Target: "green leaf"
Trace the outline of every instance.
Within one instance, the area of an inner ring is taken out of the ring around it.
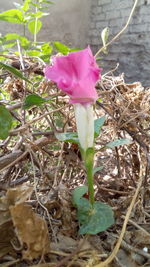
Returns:
[[[8,137],[10,129],[11,129],[12,123],[12,117],[10,113],[5,107],[4,105],[0,105],[0,138],[2,139],[6,139]]]
[[[114,217],[113,212],[111,207],[101,202],[95,202],[93,206],[89,208],[88,200],[84,199],[83,202],[78,211],[78,217],[79,221],[82,225],[80,228],[79,233],[82,234],[93,234],[93,235],[106,230],[107,229],[112,225],[114,224]]]
[[[76,132],[66,132],[64,133],[55,133],[56,138],[60,141],[66,142],[70,142],[75,144],[79,144],[79,141],[78,136]]]
[[[32,107],[33,106],[39,106],[44,103],[48,101],[47,100],[43,98],[42,98],[39,96],[35,94],[30,94],[32,95],[28,95],[25,100],[24,105],[23,104],[24,109],[28,109]]]
[[[7,40],[15,40],[20,39],[21,36],[18,34],[7,34],[4,36],[5,40],[9,41]]]
[[[115,140],[106,144],[107,149],[108,148],[112,148],[124,145],[127,145],[132,143],[132,141],[128,139],[118,139],[116,140]]]
[[[74,52],[82,50],[79,48],[69,48],[69,52]]]
[[[25,52],[27,53],[26,54],[29,56],[34,56],[32,57],[36,56],[34,57],[39,57],[41,53],[39,50],[29,50]]]
[[[99,136],[100,132],[101,129],[106,119],[106,116],[103,116],[95,120],[94,121],[94,136],[97,137]]]
[[[33,20],[29,22],[28,25],[28,31],[29,29],[30,33],[35,34],[37,34],[40,30],[42,26],[42,22],[39,20],[35,21],[37,20]]]
[[[2,62],[0,62],[0,66],[1,68],[5,68],[5,69],[13,74],[19,78],[26,81],[27,82],[32,84],[32,82],[31,82],[24,76],[23,75],[20,71],[13,67]]]
[[[29,5],[31,1],[32,0],[25,0],[22,8],[24,12],[28,11],[30,7]]]
[[[102,98],[99,98],[95,101],[101,103],[103,101]]]
[[[82,197],[77,204],[78,204],[77,207],[77,218],[79,222],[82,226],[83,223],[84,225],[88,224],[89,216],[91,214],[92,210],[93,210],[91,205],[88,199]],[[80,231],[79,232],[80,234]]]
[[[50,45],[48,41],[47,43],[45,43],[41,46],[42,54],[43,55],[47,55],[52,53],[53,47],[51,46]]]
[[[53,49],[52,45],[51,47],[48,41],[47,43],[45,43],[41,46],[41,50],[40,57],[43,61],[48,62],[49,62],[49,60]]]
[[[104,167],[105,166],[101,166],[93,168],[93,175],[97,172],[103,169]]]
[[[66,55],[70,52],[73,52],[81,50],[82,49],[76,48],[69,48],[69,47],[65,45],[60,42],[56,41],[57,42],[53,42],[55,49],[60,53],[64,55]]]
[[[53,43],[55,48],[56,48],[57,51],[64,55],[66,55],[70,52],[70,48],[63,44],[57,41]]]
[[[22,11],[16,9],[13,9],[0,13],[0,20],[6,21],[11,23],[18,24],[23,24],[24,20],[23,14]]]
[[[41,3],[54,4],[54,2],[47,0],[40,0],[40,4]]]
[[[84,185],[82,186],[80,186],[74,189],[73,192],[73,196],[72,194],[73,200],[73,204],[76,206],[78,206],[80,200],[83,195],[88,192],[88,187]]]
[[[11,48],[16,45],[16,41],[10,41],[6,42],[4,45],[3,43],[3,48],[6,49]]]
[[[30,43],[30,41],[25,37],[18,34],[6,34],[4,37],[6,41],[13,40],[17,40],[17,38],[20,42],[21,47],[27,47]]]

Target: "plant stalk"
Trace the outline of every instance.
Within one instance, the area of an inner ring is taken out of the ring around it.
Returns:
[[[86,152],[85,151],[84,161],[85,159],[85,164],[87,175],[88,190],[89,196],[89,200],[92,206],[93,206],[94,202],[94,184],[93,169],[93,165],[94,153],[94,149],[92,148],[88,148]]]
[[[37,39],[37,27],[38,19],[36,16],[35,21],[34,34],[34,42],[36,45]],[[36,14],[38,10],[36,6],[35,11]],[[37,2],[38,4],[38,1]]]

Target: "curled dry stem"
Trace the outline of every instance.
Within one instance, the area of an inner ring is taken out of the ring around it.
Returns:
[[[138,0],[135,0],[133,7],[127,21],[125,25],[118,34],[113,37],[108,43],[98,50],[99,51],[95,54],[95,58],[96,57],[105,49],[117,39],[127,28],[130,22],[136,7],[138,2]]]

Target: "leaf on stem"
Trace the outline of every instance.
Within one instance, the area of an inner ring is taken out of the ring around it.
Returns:
[[[114,224],[114,219],[113,212],[110,206],[106,205],[105,203],[99,202],[95,202],[93,206],[89,210],[89,201],[85,199],[82,198],[82,205],[81,205],[79,210],[78,211],[78,217],[79,221],[82,225],[80,228],[79,233],[82,234],[93,234],[93,235],[106,230],[107,229],[112,225]]]
[[[22,11],[21,11],[17,9],[13,9],[0,13],[0,20],[6,21],[11,23],[18,24],[23,24],[24,22],[23,14]]]
[[[24,109],[28,109],[34,106],[39,106],[44,103],[48,101],[47,100],[35,94],[30,94],[32,95],[28,95],[25,100],[24,105],[23,104]]]
[[[60,53],[64,55],[66,55],[70,52],[73,52],[81,50],[77,48],[70,48],[62,43],[57,41],[53,43],[56,50]]]
[[[75,206],[79,206],[78,205],[80,201],[81,197],[83,197],[84,194],[88,192],[88,187],[85,185],[77,187],[73,190],[73,196],[72,194],[73,199],[73,203]]]
[[[0,139],[5,139],[7,138],[9,134],[9,130],[11,129],[12,125],[12,117],[10,113],[5,107],[4,105],[0,105]]]
[[[125,145],[131,144],[133,142],[129,139],[125,138],[126,139],[118,139],[108,143],[106,145],[107,148],[112,148],[120,146]]]
[[[97,137],[99,136],[101,129],[106,119],[106,116],[103,116],[95,120],[94,121],[94,136]]]
[[[103,169],[104,167],[105,166],[101,166],[93,168],[93,175],[97,172]]]
[[[0,62],[0,66],[1,68],[5,68],[5,69],[13,74],[19,78],[26,81],[27,82],[31,84],[33,83],[27,79],[20,71],[13,67],[9,65],[2,62]]]
[[[62,133],[55,133],[56,138],[60,141],[73,143],[75,144],[79,144],[79,141],[78,136],[76,132],[66,132]]]
[[[35,21],[37,20],[33,20],[28,23],[28,28],[29,32],[33,34],[37,34],[40,30],[42,26],[42,22],[39,20]]]

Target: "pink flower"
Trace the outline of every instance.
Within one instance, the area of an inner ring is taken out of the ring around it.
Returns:
[[[89,47],[85,49],[80,51],[70,53],[66,56],[61,56],[53,58],[53,65],[45,67],[45,74],[46,78],[53,81],[57,83],[58,88],[59,88],[63,91],[70,96],[70,103],[74,104],[75,103],[86,104],[95,102],[98,96],[95,87],[96,82],[100,77],[101,69],[97,66],[96,61]]]

